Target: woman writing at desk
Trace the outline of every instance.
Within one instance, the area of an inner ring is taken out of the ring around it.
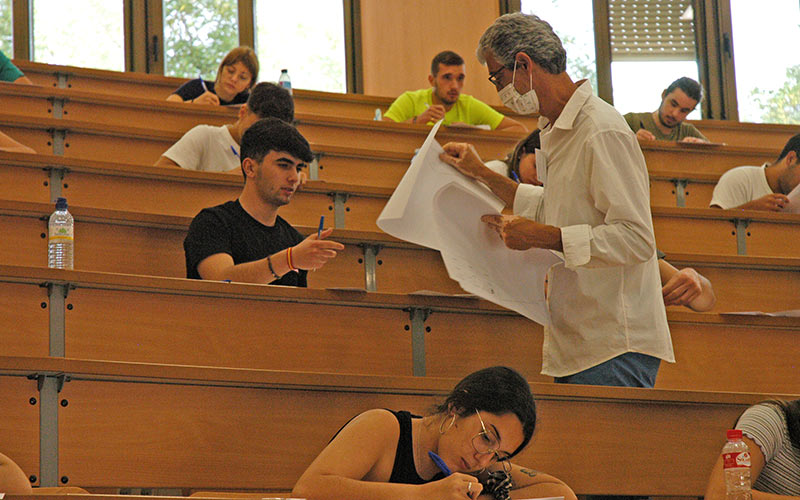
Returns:
[[[554,477],[521,467],[510,462],[530,441],[536,423],[535,405],[528,383],[513,369],[493,366],[471,374],[459,382],[444,402],[425,417],[382,409],[369,410],[355,417],[342,428],[303,474],[295,486],[291,496],[317,500],[347,498],[351,500],[402,499],[447,499],[462,500],[488,494],[499,499],[508,498],[509,490],[515,490],[515,496],[531,498],[562,496],[567,500],[575,500],[575,495],[569,487]]]

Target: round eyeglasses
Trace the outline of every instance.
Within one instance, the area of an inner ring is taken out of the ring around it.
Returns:
[[[505,472],[509,473],[511,468],[508,455],[498,449],[500,445],[498,436],[494,433],[488,431],[482,419],[478,410],[475,410],[480,422],[482,430],[478,434],[473,437],[472,442],[473,447],[477,453],[484,455],[491,454],[492,456],[491,463],[497,462],[501,464]]]

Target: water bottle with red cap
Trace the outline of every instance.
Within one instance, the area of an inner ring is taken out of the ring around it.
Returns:
[[[746,443],[742,439],[742,430],[727,430],[727,442],[723,448],[722,452],[724,475],[726,487],[726,500],[751,500],[751,487],[750,472],[751,462],[749,449]]]

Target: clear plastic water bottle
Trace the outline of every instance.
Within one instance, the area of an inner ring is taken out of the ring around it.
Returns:
[[[287,69],[282,69],[281,74],[278,81],[278,85],[288,90],[291,95],[292,93],[292,89],[291,80]]]
[[[751,487],[750,472],[751,462],[749,449],[746,443],[742,439],[742,430],[727,430],[727,437],[728,440],[722,451],[724,473],[726,488],[726,496],[727,500],[751,500]]]
[[[48,260],[48,267],[60,269],[73,269],[74,239],[74,222],[73,217],[67,210],[68,207],[66,198],[61,197],[57,199],[55,210],[49,219]]]

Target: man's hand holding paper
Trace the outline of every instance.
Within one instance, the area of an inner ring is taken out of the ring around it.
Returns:
[[[444,162],[450,165],[463,174],[473,179],[478,179],[480,173],[485,167],[473,145],[466,143],[451,143],[444,144],[444,152],[439,155],[440,159]]]
[[[563,251],[560,228],[539,223],[524,217],[509,215],[498,215],[488,214],[482,216],[481,220],[486,223],[497,232],[508,248],[515,250],[527,250],[533,248],[540,248],[552,250]]]

